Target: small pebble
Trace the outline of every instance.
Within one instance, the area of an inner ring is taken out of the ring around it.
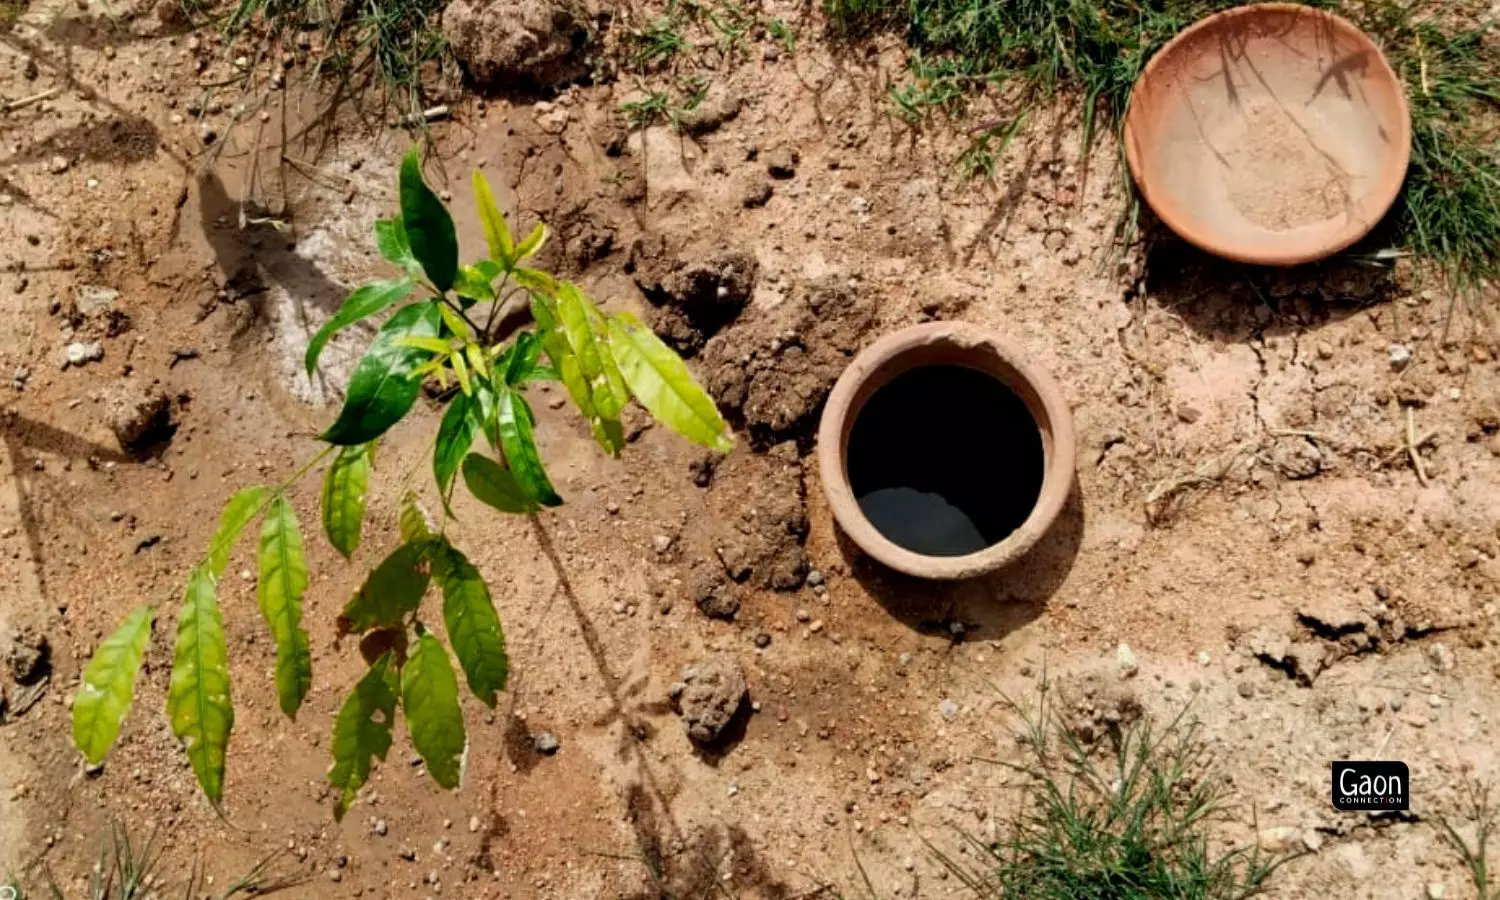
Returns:
[[[664,554],[672,547],[673,540],[670,536],[663,534],[658,534],[653,537],[653,548],[657,554]]]
[[[1120,676],[1124,678],[1132,678],[1139,670],[1139,665],[1135,655],[1127,643],[1122,642],[1117,646],[1116,659]]]
[[[382,819],[376,821],[373,826],[374,833],[381,836],[384,836],[388,834],[388,823]]]
[[[471,816],[468,823],[468,830],[472,833],[476,833],[480,830],[482,822],[478,816]]]
[[[551,755],[556,753],[560,747],[560,743],[557,737],[553,734],[549,732],[540,732],[534,736],[533,742],[535,750],[542,755]]]
[[[952,699],[943,699],[939,705],[939,711],[941,716],[946,720],[951,721],[956,718],[960,710],[958,705]]]
[[[1390,345],[1388,352],[1388,357],[1391,367],[1399,371],[1407,367],[1410,363],[1412,359],[1412,351],[1404,344],[1397,343]]]

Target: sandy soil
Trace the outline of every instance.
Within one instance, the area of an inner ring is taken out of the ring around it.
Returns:
[[[272,851],[315,880],[286,896],[673,897],[813,897],[823,883],[854,891],[857,857],[885,897],[963,896],[924,847],[959,829],[993,835],[1017,797],[997,759],[1017,752],[1003,695],[1033,698],[1044,675],[1083,719],[1136,703],[1163,717],[1191,702],[1232,795],[1223,839],[1313,850],[1280,873],[1277,897],[1468,896],[1438,829],[1469,779],[1495,775],[1495,589],[1500,577],[1500,391],[1493,338],[1442,290],[1397,272],[1339,264],[1291,273],[1251,271],[1201,257],[1166,238],[1122,251],[1111,240],[1122,197],[1109,145],[1080,161],[1075,122],[1040,113],[991,184],[960,180],[948,165],[961,137],[891,119],[883,92],[902,60],[895,44],[836,54],[800,5],[766,5],[805,34],[792,55],[768,39],[715,85],[748,101],[734,120],[692,139],[660,127],[626,138],[616,111],[629,85],[578,86],[545,103],[463,100],[435,132],[434,178],[451,180],[463,241],[479,246],[465,173],[481,165],[521,223],[544,218],[557,232],[545,259],[613,308],[638,308],[684,346],[741,431],[739,449],[715,465],[661,429],[643,430],[617,463],[602,458],[570,412],[539,402],[543,451],[567,504],[530,525],[461,500],[462,545],[494,586],[517,674],[498,714],[470,702],[466,784],[449,795],[415,772],[404,734],[363,802],[336,825],[323,782],[329,721],[363,663],[335,638],[334,616],[367,567],[394,544],[398,484],[425,457],[438,412],[425,408],[383,448],[365,545],[352,565],[310,539],[315,686],[296,722],[276,712],[271,660],[242,549],[222,587],[237,710],[223,820],[200,798],[163,713],[176,594],[234,487],[286,477],[311,453],[360,336],[337,342],[319,384],[297,374],[298,343],[377,262],[368,226],[389,209],[404,134],[323,111],[310,95],[198,87],[234,76],[233,51],[142,16],[113,25],[101,10],[34,4],[0,41],[0,96],[57,95],[1,117],[0,371],[15,376],[2,418],[0,642],[44,633],[51,667],[41,700],[0,725],[0,869],[45,863],[76,891],[111,817],[164,834],[167,881],[179,881],[197,850],[220,886]],[[812,438],[819,403],[848,357],[883,331],[933,318],[966,319],[1003,331],[1060,379],[1077,416],[1079,487],[1059,524],[1031,556],[997,577],[955,586],[919,585],[877,570],[839,538],[819,489]],[[162,609],[133,713],[103,771],[86,774],[68,742],[68,702],[93,645],[139,602]],[[710,653],[732,654],[745,670],[755,708],[721,752],[696,751],[667,699],[683,668]],[[1401,758],[1413,769],[1413,813],[1393,818],[1334,813],[1327,799],[1330,760]],[[171,395],[175,435],[144,458],[122,453],[101,416],[102,393],[127,374]],[[755,261],[743,311],[708,326],[672,319],[672,286],[727,253]],[[99,340],[103,359],[63,368],[66,345]],[[106,310],[77,311],[87,286],[120,292]],[[316,484],[295,489],[305,531],[316,521]],[[1125,642],[1139,663],[1132,678],[1116,662]],[[554,756],[533,749],[542,731],[560,740]],[[194,108],[216,135],[205,149]],[[13,707],[21,687],[0,674]]]

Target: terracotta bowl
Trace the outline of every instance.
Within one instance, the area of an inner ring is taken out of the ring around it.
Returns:
[[[993,332],[967,323],[944,322],[912,326],[885,336],[859,354],[838,379],[821,417],[818,444],[819,470],[823,488],[839,526],[867,555],[890,568],[920,578],[944,580],[971,578],[996,571],[1026,553],[1057,519],[1072,489],[1075,464],[1075,435],[1071,412],[1055,379],[1028,361],[1021,351]],[[871,398],[895,379],[920,369],[962,367],[996,380],[1009,391],[999,391],[1010,405],[1008,412],[987,406],[977,398],[990,395],[983,390],[961,397],[919,397],[908,407],[910,428],[902,429],[888,447],[881,445],[882,454],[899,461],[920,441],[939,446],[944,406],[955,407],[975,421],[1006,422],[994,440],[973,445],[981,464],[1004,468],[1009,441],[1037,448],[1030,483],[1041,480],[1033,502],[1016,510],[1019,522],[1004,538],[965,555],[931,555],[912,551],[888,538],[867,516],[851,482],[850,439]]]
[[[1134,87],[1124,127],[1125,152],[1130,171],[1149,205],[1174,232],[1212,254],[1246,263],[1286,266],[1322,259],[1347,248],[1370,231],[1396,200],[1410,159],[1411,125],[1403,86],[1379,50],[1364,33],[1336,15],[1294,4],[1272,3],[1235,8],[1204,19],[1179,34],[1152,58]]]

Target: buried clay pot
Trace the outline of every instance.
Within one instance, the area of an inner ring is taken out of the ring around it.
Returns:
[[[909,327],[884,337],[858,355],[838,379],[821,418],[818,447],[821,482],[839,526],[865,553],[892,569],[923,579],[963,579],[994,572],[1026,553],[1059,517],[1074,480],[1075,433],[1070,411],[1055,380],[997,334],[969,323],[941,322]]]

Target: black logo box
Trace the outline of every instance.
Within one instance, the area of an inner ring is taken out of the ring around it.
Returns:
[[[1331,795],[1334,808],[1341,811],[1404,811],[1410,809],[1410,772],[1406,763],[1398,761],[1335,761],[1331,763],[1332,776]]]

